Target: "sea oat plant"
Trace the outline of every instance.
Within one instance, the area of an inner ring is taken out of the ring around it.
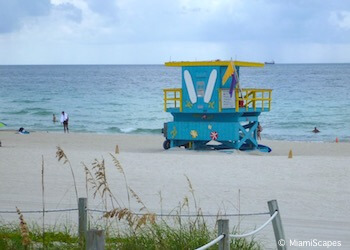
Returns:
[[[69,165],[71,172],[74,184],[75,191],[77,202],[79,198],[78,195],[77,187],[74,172],[72,166],[68,158],[65,153],[61,147],[57,146],[56,157],[57,158],[58,158],[59,163],[62,159],[64,165],[67,164]]]
[[[96,158],[92,164],[92,170],[94,170],[94,178],[96,186],[93,187],[95,188],[94,197],[95,197],[98,191],[101,195],[101,198],[105,200],[105,205],[107,208],[107,196],[108,198],[109,196],[112,207],[115,208],[114,203],[115,201],[120,208],[121,206],[118,200],[111,190],[108,183],[106,173],[105,160],[99,161]]]
[[[16,207],[16,210],[19,216],[20,224],[19,224],[22,240],[22,244],[26,250],[30,246],[31,242],[31,240],[29,236],[29,230],[26,221],[24,219],[23,215],[18,207]]]
[[[122,166],[120,162],[114,155],[110,154],[110,155],[112,158],[114,165],[117,169],[123,176],[125,184],[127,194],[128,202],[128,207],[130,211],[130,195],[126,175]]]

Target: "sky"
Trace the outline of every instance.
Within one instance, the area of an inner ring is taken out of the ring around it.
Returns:
[[[350,0],[149,0],[145,1],[129,0],[0,0],[0,65],[33,64],[161,64],[167,61],[174,61],[230,59],[261,62],[273,60],[277,63],[350,63]]]

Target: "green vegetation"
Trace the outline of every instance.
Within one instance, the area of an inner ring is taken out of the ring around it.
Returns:
[[[46,249],[81,249],[78,244],[78,237],[74,236],[70,231],[64,231],[56,230],[53,228],[49,229],[45,228],[45,242],[43,242],[43,234],[41,230],[38,226],[34,225],[30,227],[29,232],[30,244],[23,244],[23,236],[19,226],[14,224],[10,224],[8,225],[0,225],[0,249],[7,249],[11,250],[24,249],[43,249],[44,245]]]
[[[106,238],[106,249],[137,250],[151,249],[150,250],[172,249],[176,250],[181,249],[194,249],[207,243],[216,237],[216,232],[210,231],[204,226],[201,228],[194,228],[189,224],[180,228],[171,227],[163,221],[143,228],[137,232],[133,232],[114,234],[109,234]],[[64,231],[57,230],[53,228],[49,229],[45,228],[45,244],[43,244],[43,238],[42,231],[35,226],[31,227],[29,236],[31,240],[30,246],[22,246],[22,237],[19,227],[15,225],[0,225],[0,249],[7,250],[14,250],[21,249],[25,250],[30,249],[82,249],[79,245],[79,240],[76,234],[73,234],[70,230]],[[256,241],[243,239],[231,240],[231,249],[240,250],[245,250],[262,249]],[[209,249],[219,249],[215,246]]]

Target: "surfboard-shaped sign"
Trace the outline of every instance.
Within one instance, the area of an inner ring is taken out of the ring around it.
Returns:
[[[210,74],[208,82],[205,93],[204,100],[205,103],[209,103],[210,99],[211,100],[213,92],[217,77],[217,70],[215,69],[213,69]]]
[[[184,78],[186,86],[189,96],[190,100],[192,103],[196,103],[197,101],[197,96],[194,87],[193,81],[191,76],[188,70],[185,70],[184,73]]]

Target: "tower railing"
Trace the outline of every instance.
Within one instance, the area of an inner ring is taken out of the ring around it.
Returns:
[[[255,112],[257,108],[261,108],[262,111],[270,111],[271,107],[272,93],[272,89],[257,89],[247,88],[240,91],[237,88],[235,92],[236,98],[236,102],[235,109],[236,107],[236,112],[238,112],[240,107],[244,107],[247,111],[252,108]]]
[[[182,112],[182,89],[180,88],[174,88],[170,89],[165,89],[163,90],[164,94],[164,111],[167,111],[168,108],[179,108],[179,111]]]
[[[234,94],[235,98],[234,101],[235,103],[234,108],[236,112],[244,111],[257,111],[258,108],[260,112],[261,111],[270,111],[271,107],[272,95],[272,89],[261,89],[245,88],[240,90],[235,88]],[[168,108],[178,108],[181,113],[182,111],[182,88],[173,88],[169,89],[163,89],[164,95],[164,111],[167,111]],[[222,105],[222,91],[230,91],[227,89],[219,88],[219,112],[221,112],[223,108]]]
[[[223,92],[226,92],[227,97],[229,90],[228,88],[219,88],[219,112],[222,112],[223,109],[234,108],[236,112],[244,111],[257,111],[258,108],[260,112],[261,111],[270,111],[271,107],[272,95],[272,89],[255,89],[251,88],[239,89],[235,89],[233,94],[234,96],[233,102],[235,106],[223,107]]]

